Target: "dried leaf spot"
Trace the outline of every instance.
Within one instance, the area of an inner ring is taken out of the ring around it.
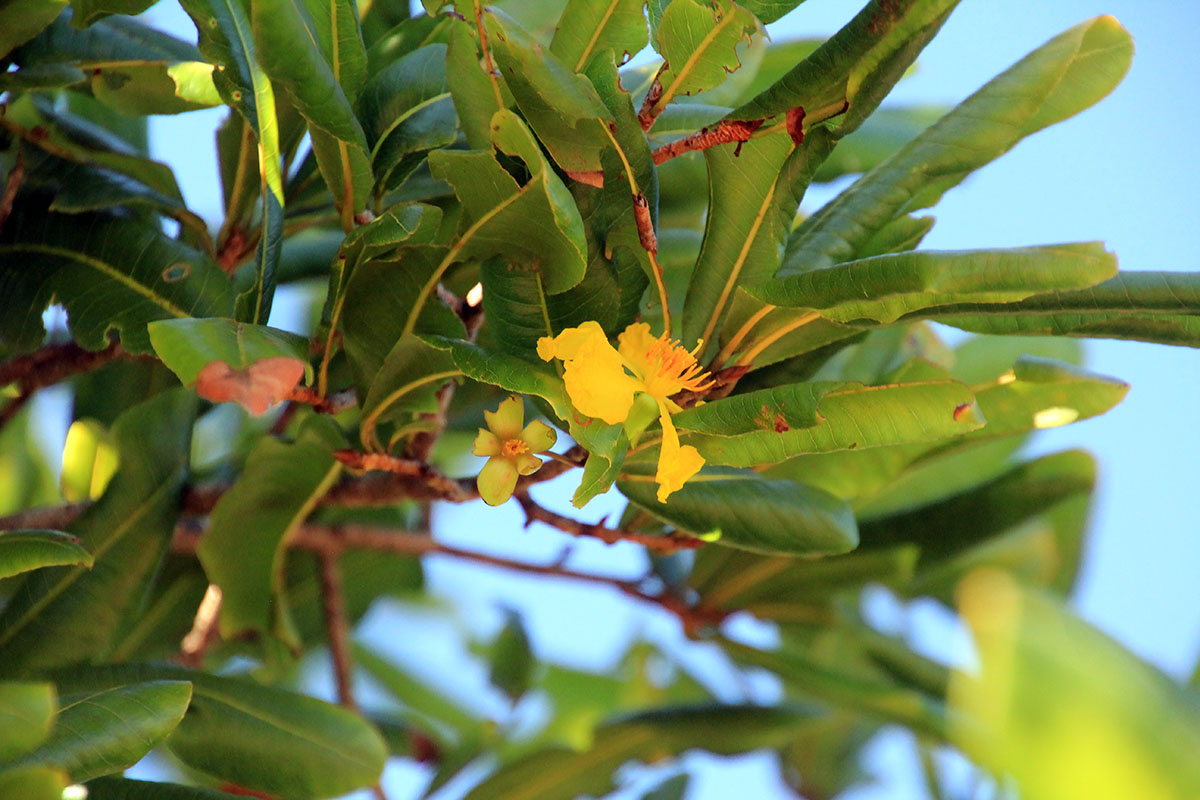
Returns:
[[[191,268],[190,264],[183,262],[177,262],[164,269],[161,275],[163,281],[169,283],[177,282],[186,279],[190,273]]]
[[[195,386],[198,396],[216,403],[236,402],[256,417],[264,413],[273,405],[286,399],[301,380],[305,371],[305,364],[297,358],[278,356],[259,360],[242,369],[235,369],[223,361],[212,361],[198,372]]]
[[[774,429],[776,433],[783,433],[789,431],[790,427],[784,418],[782,414],[777,414],[774,419]]]
[[[803,122],[805,118],[805,112],[802,106],[797,106],[787,111],[785,118],[785,127],[795,146],[799,146],[803,143],[804,137]]]
[[[969,419],[971,410],[974,404],[970,403],[963,403],[956,406],[953,412],[953,417],[956,422],[961,422]]]

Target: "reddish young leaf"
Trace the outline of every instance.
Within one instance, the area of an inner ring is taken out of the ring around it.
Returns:
[[[255,415],[262,415],[274,404],[285,400],[299,383],[305,372],[305,363],[297,359],[284,356],[260,359],[244,369],[233,369],[228,363],[219,360],[210,362],[198,373],[195,388],[199,396],[216,403],[233,401],[238,403]]]

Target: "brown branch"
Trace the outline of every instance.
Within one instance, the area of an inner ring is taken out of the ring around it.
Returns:
[[[337,414],[356,405],[358,401],[355,390],[350,388],[321,397],[314,388],[305,386],[297,386],[291,393],[288,398],[290,402],[311,406],[317,413],[328,414]]]
[[[120,359],[132,359],[155,360],[148,356],[135,356],[126,352],[118,341],[99,351],[89,351],[74,343],[46,345],[32,352],[12,357],[0,364],[0,386],[16,383],[21,384],[22,389],[31,393],[36,390],[56,383],[72,375],[93,370],[113,360]]]
[[[661,82],[661,76],[668,67],[668,63],[664,61],[655,75],[649,90],[638,113],[638,118],[643,131],[648,131],[653,125],[658,115],[654,108],[662,96],[664,89]]]
[[[517,494],[516,497],[525,513],[528,525],[535,521],[544,523],[573,536],[596,538],[608,544],[613,544],[624,541],[639,544],[649,549],[662,553],[671,553],[683,549],[693,549],[704,545],[703,540],[677,534],[657,536],[622,530],[608,528],[601,523],[584,523],[549,510],[539,505],[526,494]]]
[[[13,166],[7,177],[3,191],[0,195],[0,229],[2,229],[13,208],[16,196],[23,181],[26,173],[23,152],[18,144],[16,158]]]
[[[706,127],[696,133],[655,149],[652,153],[654,163],[658,165],[688,152],[705,150],[712,147],[735,142],[740,144],[749,140],[754,132],[764,124],[763,118],[756,120],[724,120],[711,128]]]
[[[339,703],[346,708],[358,710],[352,687],[352,663],[349,645],[349,624],[346,612],[344,591],[339,561],[340,553],[336,546],[316,553],[320,572],[320,585],[327,640],[332,660]],[[333,539],[337,540],[335,528]]]

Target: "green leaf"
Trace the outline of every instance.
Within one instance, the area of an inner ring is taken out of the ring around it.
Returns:
[[[84,28],[105,17],[115,14],[134,16],[142,13],[154,4],[157,0],[72,0],[72,8],[74,12],[73,23],[76,27]]]
[[[95,559],[90,570],[83,566],[48,568],[31,573],[0,615],[0,670],[7,675],[17,675],[82,660],[103,658],[124,619],[135,613],[171,539],[188,465],[195,398],[183,389],[164,392],[122,414],[112,428],[121,464],[101,499],[68,528]]]
[[[213,74],[213,83],[224,102],[236,110],[254,132],[257,142],[260,193],[263,207],[261,236],[256,255],[256,277],[249,301],[252,310],[247,316],[250,322],[265,323],[269,316],[282,237],[282,212],[284,201],[281,170],[279,136],[274,93],[270,80],[257,61],[250,19],[244,6],[235,0],[182,0],[181,4],[196,25],[199,38],[198,48],[207,60],[219,67]]]
[[[491,120],[495,113],[506,108],[502,92],[498,98],[492,83],[481,67],[478,47],[471,33],[471,23],[451,19],[449,28],[446,70],[446,79],[464,135],[472,149],[485,149],[491,146]]]
[[[878,256],[793,274],[749,288],[750,293],[768,304],[817,310],[823,318],[843,323],[866,318],[887,324],[915,311],[956,302],[1013,302],[1042,292],[1065,289],[1085,289],[1116,275],[1116,260],[1099,242],[1002,250],[915,252]]]
[[[515,704],[530,687],[536,663],[531,648],[531,644],[520,614],[509,609],[506,614],[505,625],[492,643],[489,676],[490,683],[501,691]]]
[[[240,479],[218,501],[212,513],[210,525],[196,552],[211,582],[222,588],[220,627],[223,637],[230,638],[248,631],[259,633],[273,632],[291,646],[298,646],[283,599],[285,543],[341,475],[341,465],[332,458],[330,447],[317,429],[311,428],[294,443],[285,443],[266,436],[253,448]]]
[[[736,50],[737,45],[758,31],[759,25],[753,14],[730,0],[719,0],[711,7],[694,0],[672,0],[663,13],[655,34],[657,48],[669,66],[658,76],[663,90],[650,112],[655,116],[679,95],[690,95],[717,86],[725,80],[727,74],[741,66]]]
[[[864,245],[888,224],[904,215],[936,204],[944,192],[961,182],[968,174],[1008,151],[1024,137],[1084,110],[1105,96],[1123,78],[1133,53],[1130,35],[1111,17],[1100,17],[1066,31],[1001,74],[799,226],[789,239],[783,273],[814,269],[860,257]]]
[[[1194,797],[1200,782],[1200,763],[1193,757],[1200,744],[1200,711],[1194,695],[1049,598],[1024,589],[999,571],[978,572],[962,585],[960,609],[976,641],[980,668],[974,675],[956,674],[950,686],[949,701],[962,715],[960,724],[950,726],[951,742],[991,772],[1010,776],[1023,797],[1081,800],[1100,792],[1120,796],[1137,795],[1176,800]]]
[[[359,115],[363,122],[368,142],[372,145],[371,156],[376,179],[375,194],[380,196],[397,187],[419,166],[427,152],[454,143],[458,133],[458,121],[446,78],[447,46],[439,43],[425,46],[405,55],[374,75],[363,90],[359,105]]]
[[[798,106],[810,117],[848,112],[842,123],[842,131],[847,133],[860,124],[938,30],[959,0],[872,0],[852,21],[764,91],[734,111],[731,116],[737,119],[757,119],[778,115]],[[871,99],[861,104],[860,92]]]
[[[451,261],[504,255],[518,263],[537,268],[547,294],[563,292],[580,282],[586,269],[587,249],[581,217],[568,191],[542,155],[535,139],[515,113],[501,110],[491,119],[492,140],[496,151],[436,151],[428,156],[433,176],[452,185],[464,209],[465,228],[447,259]],[[529,172],[529,178],[520,184],[496,161],[496,152],[519,158]],[[437,279],[444,268],[434,272]],[[432,285],[423,294],[429,295]]]
[[[34,765],[51,767],[66,772],[76,783],[129,768],[166,738],[182,719],[192,697],[192,684],[182,680],[155,680],[97,691],[63,694],[61,708],[51,736],[35,750],[12,762],[14,766]]]
[[[356,104],[367,77],[367,52],[363,41],[356,4],[351,0],[302,0],[308,15],[306,23],[315,34],[324,58],[352,106]]]
[[[858,544],[858,532],[852,512],[846,504],[823,491],[789,481],[765,479],[753,472],[708,467],[671,495],[666,505],[656,500],[657,485],[648,477],[626,476],[617,482],[618,488],[631,502],[670,524],[723,545],[767,554],[820,555],[847,552]]]
[[[252,790],[285,797],[316,798],[337,797],[378,781],[386,756],[386,748],[377,731],[359,715],[311,697],[238,679],[166,666],[135,665],[90,668],[56,676],[60,685],[73,690],[101,688],[136,680],[191,681],[194,693],[188,713],[166,742],[171,753],[189,767],[222,781]]]
[[[730,755],[783,744],[818,713],[814,709],[804,706],[705,705],[667,707],[615,719],[597,728],[590,748],[581,752],[562,747],[536,751],[502,767],[468,794],[467,800],[547,800],[584,795],[600,796],[612,790],[613,775],[621,765],[631,760],[647,762],[695,748]]]
[[[642,50],[648,43],[646,18],[644,12],[645,0],[569,0],[555,31],[550,50],[563,64],[577,73],[584,72],[590,61],[606,50],[612,50],[621,62]]]
[[[976,397],[968,387],[955,381],[938,380],[875,386],[844,383],[813,382],[756,391],[707,403],[674,415],[674,420],[681,433],[681,441],[696,447],[709,463],[742,466],[776,464],[795,454],[941,440],[982,428],[987,420],[986,409],[976,407]]]
[[[275,87],[282,90],[295,108],[309,123],[313,149],[322,174],[331,192],[345,230],[352,229],[352,216],[365,207],[373,182],[366,138],[339,76],[327,61],[320,43],[333,42],[330,31],[313,30],[315,23],[306,10],[292,0],[252,0],[250,15],[259,62]],[[365,55],[363,51],[362,60],[365,72]]]
[[[87,782],[88,800],[234,800],[235,796],[210,789],[168,783],[144,781],[115,777],[105,777]]]
[[[30,766],[17,768],[0,772],[0,796],[19,798],[23,800],[61,800],[64,791],[70,783],[68,776],[56,769],[39,766]]]
[[[201,61],[182,61],[165,64],[155,62],[96,65],[91,66],[91,88],[94,96],[108,107],[127,115],[173,114],[213,107],[222,103],[213,81],[214,65]]]
[[[189,318],[156,321],[147,326],[151,342],[157,355],[186,387],[195,383],[198,374],[206,365],[215,361],[222,361],[235,369],[244,369],[258,360],[275,357],[289,357],[305,362],[310,378],[312,370],[308,365],[308,340],[304,337],[264,325],[251,325],[221,318]]]
[[[51,566],[77,565],[89,567],[93,564],[92,556],[81,545],[78,538],[61,532],[49,530],[14,530],[0,532],[0,579],[35,569]]]
[[[744,0],[742,5],[750,11],[763,23],[772,23],[805,1],[803,0]]]
[[[40,312],[53,301],[62,303],[68,311],[68,324],[75,341],[90,350],[104,349],[111,328],[120,329],[122,345],[133,354],[152,352],[145,324],[159,318],[224,315],[232,308],[230,282],[206,256],[162,234],[155,226],[99,215],[57,215],[31,208],[15,211],[0,232],[0,293],[11,307],[29,309],[27,314],[7,314],[0,318],[0,335],[23,349],[32,349],[44,339]]]
[[[50,26],[20,50],[20,62],[22,66],[52,63],[77,62],[90,66],[98,63],[140,61],[181,62],[202,60],[195,46],[129,17],[115,16],[100,20],[85,30],[81,30],[72,25],[72,15],[68,12],[57,17]]]
[[[48,683],[16,682],[0,682],[0,761],[5,761],[28,752],[43,742],[53,727],[58,710],[57,694],[53,685]]]
[[[838,145],[815,173],[813,180],[817,182],[828,182],[844,175],[869,172],[919,135],[946,113],[947,109],[942,106],[881,107],[866,119],[860,128],[840,141]]]
[[[1200,347],[1200,274],[1146,271],[1120,273],[1111,279],[1084,290],[1051,292],[1035,295],[1013,304],[965,304],[929,310],[928,316],[946,324],[975,332],[1011,335],[1044,335],[1128,339]]]
[[[54,21],[68,4],[67,0],[13,0],[0,7],[0,57],[6,57],[16,48],[38,35]]]
[[[398,418],[404,413],[434,413],[438,410],[437,392],[448,381],[462,374],[447,352],[432,347],[414,334],[407,334],[399,339],[383,361],[373,379],[362,406],[360,437],[365,447],[382,453],[389,449],[379,440],[376,430],[379,424]]]
[[[568,172],[599,169],[599,152],[610,143],[605,126],[613,121],[610,113],[589,81],[559,59],[553,52],[547,52],[512,23],[504,24],[496,14],[488,14],[489,39],[501,73],[523,116],[560,168]]]

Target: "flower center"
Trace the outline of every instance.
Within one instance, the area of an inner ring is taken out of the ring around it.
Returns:
[[[686,351],[677,340],[671,340],[665,332],[650,346],[645,355],[646,362],[649,369],[644,381],[650,394],[657,397],[667,397],[685,389],[696,391],[701,391],[709,385],[708,375],[696,361],[694,352]]]
[[[508,457],[514,457],[526,454],[529,450],[528,445],[523,440],[517,439],[508,439],[502,444],[501,451],[502,455]]]

